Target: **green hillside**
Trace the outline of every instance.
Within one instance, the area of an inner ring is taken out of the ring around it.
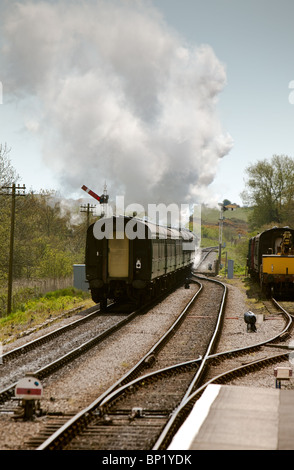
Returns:
[[[221,272],[223,273],[226,266],[226,262],[229,258],[234,260],[234,272],[237,274],[245,274],[246,261],[248,244],[248,240],[250,236],[249,232],[248,219],[251,209],[246,207],[238,207],[237,209],[224,211],[223,216],[223,224],[222,243],[224,247],[222,250],[222,261],[223,269]],[[203,205],[201,211],[201,247],[214,246],[219,246],[219,226],[220,210],[217,208],[213,208]]]

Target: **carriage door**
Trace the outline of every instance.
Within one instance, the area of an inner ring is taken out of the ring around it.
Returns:
[[[108,240],[108,274],[109,278],[128,278],[129,272],[129,239],[125,235],[123,239],[117,238],[117,232],[114,233],[114,238]],[[118,236],[123,236],[120,232]]]

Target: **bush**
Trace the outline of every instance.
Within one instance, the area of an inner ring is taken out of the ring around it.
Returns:
[[[62,307],[72,301],[76,302],[90,297],[88,293],[73,287],[71,288],[60,289],[55,291],[49,292],[45,295],[37,294],[35,288],[22,288],[13,293],[12,302],[12,313],[33,311],[34,309],[39,312],[44,312],[50,310],[60,310],[64,308]],[[7,312],[7,293],[2,293],[0,296],[0,316],[4,317]]]

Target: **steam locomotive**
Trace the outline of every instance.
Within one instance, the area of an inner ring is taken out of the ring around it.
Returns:
[[[89,284],[92,298],[95,303],[99,303],[102,310],[106,309],[107,299],[119,299],[124,298],[132,300],[138,303],[142,302],[146,297],[155,296],[172,284],[186,278],[190,275],[195,253],[197,239],[193,233],[186,229],[177,229],[165,227],[132,217],[120,216],[101,219],[89,226],[87,233],[86,248],[86,278]]]
[[[288,227],[279,228],[275,227],[265,231],[253,237],[249,241],[247,264],[248,272],[252,278],[259,280],[262,291],[268,296],[275,294],[290,296],[294,298],[294,230]]]

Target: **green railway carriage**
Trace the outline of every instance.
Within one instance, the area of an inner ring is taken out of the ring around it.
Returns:
[[[86,276],[93,300],[104,309],[108,299],[128,298],[137,301],[147,296],[155,295],[172,283],[190,275],[192,265],[195,257],[196,239],[195,235],[188,230],[165,227],[135,218],[121,217],[102,218],[89,227],[87,234],[86,251]]]

